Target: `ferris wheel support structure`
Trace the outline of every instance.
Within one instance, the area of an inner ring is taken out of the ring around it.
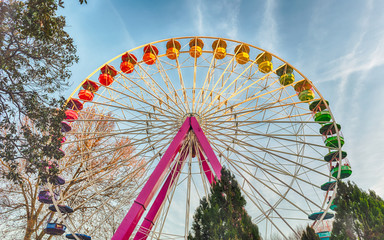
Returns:
[[[189,116],[186,119],[158,164],[140,193],[136,199],[112,238],[112,240],[122,240],[127,239],[130,237],[139,221],[158,189],[165,176],[166,171],[174,160],[182,145],[183,141],[186,137],[189,131],[193,131],[201,147],[207,158],[201,158],[201,163],[207,178],[210,184],[214,183],[214,179],[213,174],[207,162],[211,164],[213,171],[218,179],[220,179],[222,167],[198,122],[194,116]],[[174,165],[173,169],[169,175],[158,195],[142,224],[134,239],[146,239],[151,229],[168,191],[169,187],[173,184],[179,173],[184,161],[187,156],[186,152],[182,152],[180,157],[179,164]],[[202,152],[198,152],[200,156],[203,156]]]

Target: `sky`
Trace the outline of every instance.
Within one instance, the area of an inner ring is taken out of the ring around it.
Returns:
[[[130,49],[150,42],[174,37],[189,36],[210,36],[228,38],[252,44],[275,54],[301,71],[317,88],[330,103],[331,110],[337,121],[342,127],[342,132],[346,143],[343,148],[347,153],[354,174],[349,178],[365,190],[371,189],[384,197],[384,125],[384,108],[381,97],[384,90],[384,16],[381,12],[384,8],[384,0],[351,0],[347,1],[333,0],[312,1],[302,0],[285,1],[281,0],[249,1],[234,0],[208,1],[199,0],[175,1],[88,0],[88,5],[81,5],[76,1],[65,1],[65,8],[59,12],[67,18],[67,30],[74,39],[80,59],[79,63],[72,67],[71,85],[64,95],[68,96],[89,74],[109,60]]]

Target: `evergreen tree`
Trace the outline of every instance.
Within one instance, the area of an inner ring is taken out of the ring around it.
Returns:
[[[338,186],[338,193],[334,203],[337,204],[335,221],[333,225],[332,239],[337,240],[353,240],[357,239],[362,240],[384,240],[384,201],[372,191],[366,192],[362,190],[355,184],[348,181],[347,183],[340,182]]]
[[[314,229],[309,226],[307,226],[306,230],[302,232],[301,240],[320,240],[319,236],[315,233]]]
[[[191,231],[188,239],[192,240],[235,239],[260,239],[258,229],[256,225],[252,223],[251,217],[247,213],[245,209],[246,201],[242,195],[238,184],[234,176],[227,170],[223,167],[221,174],[221,180],[218,181],[212,186],[210,195],[206,199],[205,197],[201,200],[200,204],[195,213]]]

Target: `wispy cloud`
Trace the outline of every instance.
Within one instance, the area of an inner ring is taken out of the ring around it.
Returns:
[[[276,4],[275,0],[267,0],[265,5],[264,14],[262,18],[262,21],[259,27],[258,33],[256,39],[260,39],[259,43],[261,48],[271,52],[279,52],[281,55],[281,51],[278,50],[279,43],[278,40],[278,27],[276,21],[276,17],[277,17],[275,13],[276,8]]]
[[[238,19],[240,10],[241,0],[237,0],[233,1],[227,0],[220,1],[220,4],[200,0],[191,2],[194,8],[191,8],[192,14],[194,17],[194,24],[199,35],[217,36],[220,37],[222,36],[234,39],[237,39],[238,35],[238,25],[239,19]]]

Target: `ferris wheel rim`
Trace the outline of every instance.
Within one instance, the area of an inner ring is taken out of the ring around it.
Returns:
[[[104,66],[116,60],[124,54],[127,53],[125,52],[121,54],[110,60],[98,68],[92,73],[81,83],[79,85],[73,92],[68,99],[68,100],[79,90],[83,83],[94,75]],[[260,51],[269,53],[275,58],[276,58],[285,63],[288,64],[288,63],[272,53],[271,53],[260,48],[249,44],[246,44],[253,48],[260,50]],[[313,89],[315,90],[319,97],[318,99],[325,100],[315,86],[311,83]],[[169,39],[165,39],[161,40],[149,43],[154,45],[168,41]],[[132,49],[128,51],[127,52],[132,52],[139,49],[144,48],[147,44],[140,46]],[[303,80],[309,80],[295,68],[293,67],[294,71],[295,71],[303,77]],[[184,39],[189,39],[197,37],[195,36],[193,37],[183,37],[173,38],[177,40]],[[233,40],[224,38],[219,38],[221,39],[242,44],[243,42]],[[197,38],[210,39],[218,39],[215,37],[199,37]],[[329,111],[331,115],[333,121],[336,125],[336,121],[334,121],[334,116],[333,116],[331,111]],[[111,87],[104,87],[109,90],[115,90]],[[339,132],[336,128],[338,138],[340,137]],[[328,207],[325,211],[325,212],[329,209],[330,205],[328,203]],[[340,177],[340,171],[339,169],[338,178]],[[195,63],[194,67],[196,68],[196,60]],[[322,208],[321,206],[322,210],[324,207],[324,202]],[[162,57],[166,57],[164,56],[159,56],[159,58]],[[327,107],[329,109],[328,104]],[[252,61],[255,62],[257,61]],[[197,89],[199,88],[194,88]],[[167,109],[162,109],[165,110]],[[292,181],[294,180],[293,178]]]

